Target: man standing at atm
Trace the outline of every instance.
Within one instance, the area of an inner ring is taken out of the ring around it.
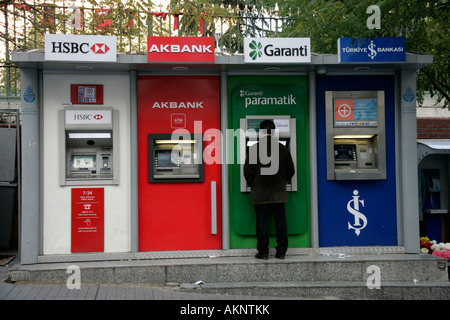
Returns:
[[[287,201],[287,195],[286,184],[293,176],[295,172],[294,164],[288,148],[282,144],[278,142],[278,136],[273,136],[276,127],[273,121],[269,120],[265,120],[260,123],[259,142],[249,148],[244,166],[244,176],[251,188],[252,196],[252,201],[254,205],[256,217],[257,253],[254,258],[268,260],[269,244],[268,221],[272,213],[274,215],[276,224],[276,234],[277,244],[275,257],[284,260],[288,245],[287,227],[285,211],[285,204]]]

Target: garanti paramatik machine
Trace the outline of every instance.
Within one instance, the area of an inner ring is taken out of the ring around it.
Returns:
[[[325,91],[326,119],[327,175],[327,180],[377,180],[386,179],[386,154],[385,131],[385,100],[384,91]]]
[[[272,120],[274,123],[278,132],[279,143],[283,144],[289,148],[295,167],[295,173],[291,180],[287,184],[287,191],[297,191],[297,182],[296,153],[297,155],[296,146],[296,119],[286,115],[250,115],[240,119],[240,128],[245,135],[241,135],[240,150],[240,155],[247,155],[250,146],[258,142],[259,131],[260,123],[265,120]],[[241,192],[251,192],[251,188],[245,179],[243,172],[244,161],[241,160],[241,173],[240,177]],[[245,156],[241,159],[245,160]]]

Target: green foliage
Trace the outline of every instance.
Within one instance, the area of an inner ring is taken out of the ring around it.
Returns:
[[[280,3],[280,11],[285,12],[286,8],[292,8],[297,4],[299,11],[294,24],[284,30],[284,35],[290,37],[311,37],[312,51],[319,53],[337,53],[337,40],[341,37],[391,37],[402,36],[406,38],[406,46],[407,52],[432,54],[434,58],[434,63],[420,70],[417,79],[417,100],[422,103],[425,92],[428,92],[439,101],[443,101],[445,107],[450,108],[449,61],[450,44],[448,35],[450,27],[449,5],[448,0],[436,0],[432,1],[418,0],[406,0],[358,1],[354,0],[340,1],[329,1],[321,0],[303,1],[287,0]],[[367,20],[370,16],[367,12],[367,8],[373,4],[379,6],[381,13],[381,29],[369,29],[366,24]]]
[[[247,36],[260,37],[310,37],[313,52],[337,54],[337,40],[342,37],[387,37],[404,36],[406,40],[407,52],[433,54],[435,63],[419,70],[417,80],[417,100],[422,103],[425,92],[443,102],[445,107],[450,108],[449,59],[450,44],[449,39],[450,21],[448,0],[371,0],[367,1],[347,0],[254,0],[250,3],[244,0],[171,0],[167,14],[171,15],[173,25],[175,14],[178,18],[176,36],[216,36],[220,32],[220,37],[216,39],[220,48],[226,47],[229,52],[241,52],[243,38]],[[174,26],[167,22],[164,17],[154,14],[158,9],[151,0],[86,0],[85,7],[82,12],[82,28],[71,28],[69,23],[74,11],[68,7],[62,7],[37,1],[32,4],[29,11],[20,10],[9,4],[1,10],[16,20],[24,22],[25,28],[21,31],[0,34],[4,41],[9,42],[11,50],[18,49],[26,50],[43,48],[44,33],[91,34],[105,34],[118,36],[118,52],[145,53],[146,35],[168,36],[174,34]],[[381,29],[371,29],[367,28],[367,20],[371,14],[366,11],[370,5],[378,5],[381,11]],[[277,23],[280,28],[275,28],[268,23]],[[257,22],[264,15],[264,22]],[[277,3],[279,10],[274,11]]]

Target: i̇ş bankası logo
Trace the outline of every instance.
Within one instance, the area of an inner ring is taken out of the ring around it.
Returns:
[[[247,63],[265,63],[269,62],[276,63],[311,63],[310,48],[310,38],[244,38],[244,61]]]

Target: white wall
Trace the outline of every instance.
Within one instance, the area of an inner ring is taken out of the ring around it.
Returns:
[[[110,106],[119,111],[120,179],[120,184],[116,186],[96,186],[104,188],[105,205],[104,210],[104,252],[127,252],[131,250],[131,246],[130,157],[130,84],[129,75],[83,75],[61,74],[44,74],[43,107],[43,169],[43,249],[44,255],[53,254],[71,254],[71,186],[59,186],[59,138],[58,110],[62,110],[62,104],[70,101],[70,84],[104,84],[104,106]]]

